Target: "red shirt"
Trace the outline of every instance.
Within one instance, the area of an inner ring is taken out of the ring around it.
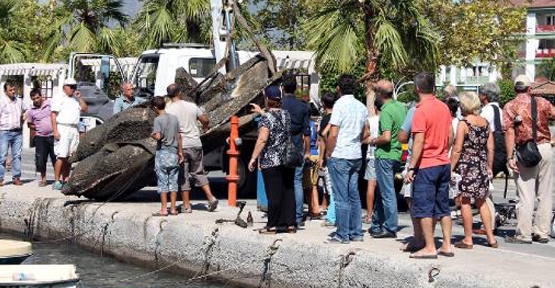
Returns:
[[[449,164],[450,160],[448,154],[448,143],[451,131],[451,115],[447,105],[435,97],[430,97],[421,100],[414,113],[411,131],[413,134],[420,133],[424,133],[424,144],[419,166],[419,168],[427,168]]]
[[[519,115],[522,121],[520,125],[515,125],[515,143],[517,146],[533,139],[531,109],[531,99],[529,95],[525,94],[519,94],[516,98],[506,104],[503,110],[503,127],[505,131],[514,125],[515,118]],[[555,109],[547,99],[540,97],[535,97],[537,105],[537,143],[540,144],[551,142],[551,135],[549,127],[549,121],[555,120]]]

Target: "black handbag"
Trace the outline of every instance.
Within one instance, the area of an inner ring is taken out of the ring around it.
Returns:
[[[284,154],[283,162],[283,166],[291,168],[301,167],[303,163],[303,157],[292,140],[292,136],[289,136]]]
[[[533,139],[529,140],[522,144],[517,147],[516,152],[517,161],[524,166],[529,168],[538,165],[542,158],[536,143],[537,139],[537,104],[534,96],[531,96],[531,109],[532,127]]]

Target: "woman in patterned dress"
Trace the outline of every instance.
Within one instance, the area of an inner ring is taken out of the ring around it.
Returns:
[[[249,171],[254,171],[257,164],[262,172],[268,201],[268,221],[266,227],[258,231],[262,234],[274,234],[277,232],[282,232],[295,233],[296,231],[294,181],[294,174],[295,170],[284,166],[283,161],[285,152],[286,144],[290,135],[290,114],[285,110],[281,109],[281,92],[278,86],[270,86],[264,91],[265,97],[266,111],[262,111],[256,104],[250,104],[254,107],[253,111],[262,114],[259,124],[258,138],[249,165]]]
[[[451,156],[451,167],[452,171],[460,175],[462,179],[459,183],[459,188],[461,199],[461,211],[463,219],[464,232],[465,236],[463,240],[455,243],[455,247],[463,249],[473,249],[472,230],[473,219],[471,208],[471,199],[474,199],[486,231],[488,246],[496,249],[498,245],[493,234],[490,211],[487,205],[484,205],[486,199],[489,195],[489,185],[492,178],[493,151],[494,147],[493,136],[489,129],[487,120],[479,115],[480,106],[481,106],[478,96],[473,92],[465,92],[460,97],[460,104],[464,119],[459,122],[456,133],[455,140]]]

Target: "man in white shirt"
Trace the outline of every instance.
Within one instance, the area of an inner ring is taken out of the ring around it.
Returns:
[[[483,106],[481,112],[481,116],[485,118],[489,125],[490,131],[499,133],[504,135],[502,126],[503,118],[503,112],[498,102],[500,91],[500,87],[494,83],[487,83],[479,88],[479,98]],[[505,172],[508,176],[508,170],[506,165],[502,165],[502,168],[498,168],[497,162],[501,161],[505,162],[506,158],[506,151],[504,145],[504,139],[502,140],[496,140],[494,149],[502,149],[504,153],[501,159],[496,159],[497,151],[494,155],[494,176],[501,172]],[[496,211],[491,196],[486,199],[486,203],[490,210],[492,218],[493,228],[495,231],[495,217]],[[472,230],[476,234],[485,235],[485,231],[482,229]],[[494,134],[494,139],[499,136]],[[500,141],[500,144],[496,143]]]
[[[487,83],[479,88],[479,98],[483,106],[481,113],[481,116],[485,118],[488,121],[490,129],[492,132],[496,130],[495,112],[497,109],[499,120],[499,124],[501,124],[503,120],[502,116],[503,116],[502,110],[499,105],[498,100],[500,92],[500,89],[498,85],[494,83]],[[503,129],[500,126],[499,129]]]
[[[201,133],[198,126],[198,122],[202,123],[203,130],[208,131],[209,119],[196,104],[182,100],[182,91],[176,84],[172,84],[167,87],[168,96],[171,98],[171,102],[166,106],[166,112],[177,117],[179,122],[183,153],[184,154],[183,173],[180,173],[180,184],[182,192],[182,202],[181,213],[191,213],[190,196],[190,192],[192,188],[190,181],[191,177],[195,186],[203,189],[208,200],[208,211],[212,212],[216,210],[219,201],[213,195],[210,188],[208,179],[205,174],[203,163],[203,150],[200,138]]]
[[[16,87],[14,83],[8,80],[4,85],[4,91],[6,95],[0,98],[0,186],[3,186],[4,181],[6,161],[8,154],[8,149],[11,148],[12,154],[12,172],[13,184],[18,186],[22,184],[20,180],[21,174],[21,156],[23,139],[22,132],[22,115],[28,108],[16,94]]]
[[[336,203],[336,222],[337,230],[334,236],[328,239],[327,243],[334,244],[347,244],[352,241],[357,242],[363,242],[361,201],[358,186],[358,174],[362,164],[362,154],[361,147],[362,141],[369,135],[369,128],[366,120],[368,115],[366,106],[354,97],[357,84],[355,78],[349,75],[341,75],[339,79],[338,92],[341,96],[334,106],[334,110],[329,122],[331,126],[326,145],[326,152],[327,164],[332,180],[332,188]]]
[[[54,139],[54,152],[57,157],[54,169],[55,181],[52,187],[55,190],[62,190],[64,184],[69,179],[70,165],[66,159],[76,150],[79,140],[78,124],[80,120],[81,112],[85,113],[88,107],[84,100],[80,96],[80,94],[75,94],[77,87],[76,80],[69,78],[65,80],[63,88],[64,95],[55,96],[52,101],[51,108],[51,117]]]

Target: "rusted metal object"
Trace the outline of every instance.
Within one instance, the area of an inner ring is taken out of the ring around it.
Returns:
[[[69,182],[61,192],[67,195],[74,195],[101,200],[113,200],[120,199],[150,184],[155,183],[154,162],[156,143],[150,138],[155,114],[150,108],[145,105],[131,108],[115,115],[102,125],[89,131],[81,140],[76,152],[69,160],[76,164]],[[267,61],[262,56],[257,56],[226,75],[217,74],[192,89],[191,99],[207,112],[211,122],[211,129],[201,136],[205,154],[225,144],[225,140],[230,134],[228,121],[233,114],[239,116],[239,133],[252,128],[254,116],[250,114],[249,102],[260,102],[261,91],[281,77],[279,73],[274,74],[269,70]],[[194,83],[180,73],[175,81],[184,84]]]

